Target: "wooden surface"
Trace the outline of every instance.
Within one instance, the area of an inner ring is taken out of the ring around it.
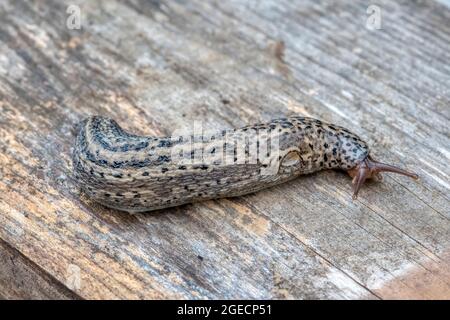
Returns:
[[[450,299],[450,207],[449,203],[450,35],[450,9],[438,1],[376,1],[381,10],[381,30],[366,29],[368,1],[88,1],[32,1],[0,0],[0,252],[0,298],[343,298],[376,299],[401,298]],[[71,177],[70,153],[74,140],[74,125],[89,114],[109,115],[133,133],[165,135],[201,120],[207,128],[240,126],[296,113],[311,116],[348,127],[370,143],[375,158],[418,171],[420,181],[387,174],[383,182],[365,185],[357,202],[351,200],[351,179],[343,173],[328,171],[300,178],[289,183],[245,197],[206,202],[148,214],[130,215],[100,207],[81,194]],[[81,31],[66,28],[67,5],[76,4],[81,8]]]

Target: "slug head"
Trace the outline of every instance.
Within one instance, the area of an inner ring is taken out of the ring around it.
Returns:
[[[418,179],[418,175],[416,174],[391,165],[386,164],[373,160],[369,155],[365,159],[360,162],[353,168],[347,170],[348,174],[353,178],[352,185],[353,183],[353,199],[356,199],[360,190],[366,179],[372,178],[378,180],[378,181],[382,180],[381,172],[391,172],[401,174],[410,177],[414,179]]]
[[[336,135],[340,144],[338,155],[339,168],[345,170],[353,179],[353,199],[356,199],[361,188],[365,181],[368,179],[382,180],[381,172],[392,172],[408,176],[415,179],[418,179],[418,175],[394,166],[376,161],[369,155],[369,147],[361,138],[344,128],[340,127]]]

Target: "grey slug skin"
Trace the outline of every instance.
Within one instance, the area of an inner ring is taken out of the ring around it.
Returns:
[[[115,121],[105,117],[93,116],[81,122],[73,153],[74,177],[84,191],[94,200],[108,207],[131,212],[149,211],[203,200],[248,194],[292,179],[298,176],[324,169],[339,169],[348,170],[355,167],[368,156],[369,151],[366,143],[345,128],[310,118],[295,116],[273,120],[267,123],[257,124],[236,129],[223,130],[214,134],[173,137],[147,137],[130,134],[121,129]],[[269,136],[271,141],[277,141],[276,150],[261,157],[263,151],[260,142]],[[197,154],[201,154],[200,159],[193,159]],[[252,138],[260,137],[259,142]]]

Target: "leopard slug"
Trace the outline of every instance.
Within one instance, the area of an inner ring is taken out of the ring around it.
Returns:
[[[112,119],[99,116],[93,116],[81,121],[73,152],[73,176],[87,195],[97,202],[109,207],[130,212],[150,211],[210,199],[245,195],[290,180],[298,176],[325,169],[338,169],[347,171],[353,179],[353,198],[356,198],[365,180],[369,178],[381,179],[380,172],[394,172],[417,179],[418,175],[393,166],[377,162],[370,156],[367,144],[356,135],[342,127],[311,118],[296,116],[274,120],[268,123],[258,124],[235,129],[223,130],[213,134],[197,133],[186,135],[163,137],[151,137],[134,135],[126,132]]]

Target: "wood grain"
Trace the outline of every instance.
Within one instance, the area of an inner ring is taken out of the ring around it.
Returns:
[[[79,299],[80,297],[63,285],[51,277],[50,275],[9,245],[0,240],[0,299]]]
[[[234,1],[27,1],[5,0],[0,2],[0,227],[0,296],[6,298],[132,298],[264,298],[327,299],[448,298],[450,289],[448,253],[450,249],[449,161],[450,77],[450,9],[437,1],[380,1],[382,30],[366,29],[368,1]],[[100,207],[82,195],[71,178],[70,156],[77,122],[91,114],[108,115],[136,134],[167,135],[198,120],[208,128],[235,127],[293,114],[317,117],[349,128],[370,143],[375,158],[416,170],[420,175],[420,182],[393,175],[364,187],[357,202],[351,200],[350,178],[339,172],[320,172],[253,195],[183,206],[150,214],[130,215]],[[82,30],[67,29],[67,6],[75,3],[81,8]],[[14,268],[10,256],[20,263]],[[419,283],[433,283],[428,288]]]

